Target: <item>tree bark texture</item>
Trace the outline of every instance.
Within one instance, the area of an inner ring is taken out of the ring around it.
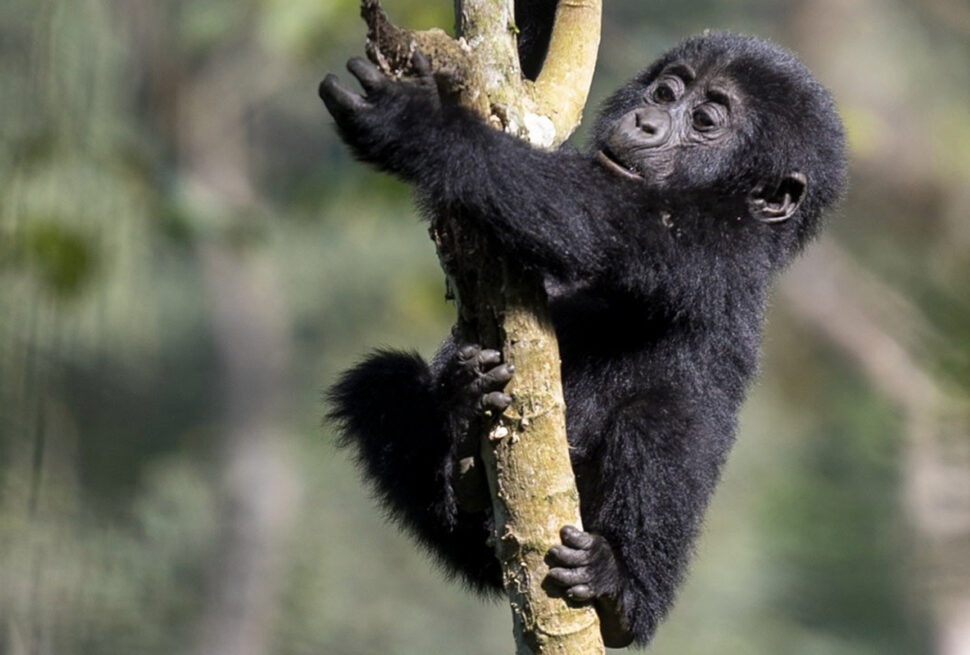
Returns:
[[[482,441],[481,452],[492,498],[495,526],[494,540],[512,610],[517,653],[579,655],[605,652],[595,609],[548,596],[542,585],[548,569],[543,559],[551,546],[559,544],[559,529],[568,524],[581,528],[578,494],[568,452],[558,347],[541,276],[503,257],[474,227],[441,215],[432,222],[431,233],[458,305],[457,340],[501,349],[506,362],[514,364],[516,372],[508,390],[514,401]],[[376,0],[363,0],[362,13],[369,26],[367,53],[374,62],[395,76],[409,69],[412,50],[421,49],[437,74],[443,73],[462,103],[482,115],[490,124],[541,147],[553,147],[565,140],[578,124],[591,82],[599,39],[601,0],[585,0],[559,3],[546,62],[535,84],[522,78],[516,47],[512,0],[456,0],[456,40],[437,30],[411,32],[389,24]]]

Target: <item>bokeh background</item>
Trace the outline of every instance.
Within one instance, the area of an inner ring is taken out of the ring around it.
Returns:
[[[511,653],[508,607],[479,602],[433,569],[414,545],[385,521],[322,421],[321,390],[371,346],[386,345],[432,353],[453,319],[432,246],[405,187],[350,160],[316,97],[317,82],[363,48],[356,0],[4,0],[0,5],[0,655],[192,653],[211,655]],[[603,42],[590,107],[679,38],[712,26],[771,37],[799,53],[837,98],[849,132],[852,188],[824,238],[786,275],[771,303],[762,373],[743,415],[739,439],[710,512],[690,578],[651,652],[787,655],[970,655],[970,145],[970,5],[964,0],[606,0]],[[386,0],[392,19],[411,27],[451,26],[450,1]]]

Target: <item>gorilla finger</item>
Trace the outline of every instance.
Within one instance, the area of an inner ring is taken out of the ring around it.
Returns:
[[[589,571],[586,567],[576,568],[567,568],[557,567],[549,570],[548,574],[548,578],[564,587],[572,587],[578,585],[585,585],[591,582]]]
[[[476,344],[468,344],[458,350],[458,355],[461,360],[470,360],[473,358],[477,357],[481,350],[480,346]]]
[[[590,586],[585,584],[582,584],[571,587],[566,591],[566,595],[573,600],[582,602],[592,600],[595,596],[595,594]]]
[[[490,367],[500,363],[502,358],[501,352],[493,349],[484,349],[479,354],[477,362],[480,368]]]
[[[548,553],[551,564],[561,565],[567,567],[581,567],[590,564],[590,554],[588,550],[579,550],[563,546],[555,546],[550,549]]]
[[[593,545],[594,541],[593,536],[570,525],[566,525],[561,529],[560,536],[563,544],[577,549],[588,550]]]
[[[414,72],[417,76],[425,77],[431,75],[432,72],[430,64],[428,60],[420,50],[415,50],[412,55],[412,64]]]
[[[347,61],[347,68],[359,81],[362,87],[368,92],[379,90],[386,86],[388,82],[387,78],[375,65],[360,57],[354,57]]]
[[[454,71],[446,69],[440,69],[433,72],[433,77],[436,89],[441,97],[446,97],[454,93],[456,89],[460,86],[458,78]]]
[[[356,112],[368,109],[370,105],[359,95],[350,91],[341,85],[337,77],[329,73],[321,83],[318,90],[319,95],[325,104],[328,110],[336,119]]]
[[[500,413],[507,409],[512,401],[512,397],[501,392],[491,392],[482,397],[482,405],[484,409],[494,411]]]
[[[515,370],[514,366],[510,364],[501,364],[491,369],[482,376],[481,381],[483,388],[499,389],[511,380]]]

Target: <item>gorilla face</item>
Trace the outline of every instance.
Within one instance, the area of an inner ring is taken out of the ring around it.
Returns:
[[[704,186],[719,178],[723,162],[734,161],[731,152],[739,141],[739,131],[744,119],[745,109],[742,96],[722,67],[699,70],[686,61],[674,61],[663,68],[653,81],[642,87],[634,102],[606,131],[604,142],[596,155],[598,160],[610,170],[623,177],[642,181],[653,187],[664,188],[688,174],[693,185]]]

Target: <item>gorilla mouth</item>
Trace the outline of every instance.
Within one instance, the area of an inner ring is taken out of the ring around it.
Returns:
[[[607,149],[601,149],[596,154],[597,161],[610,171],[626,179],[644,182],[645,178],[631,167],[625,165],[611,152]]]

